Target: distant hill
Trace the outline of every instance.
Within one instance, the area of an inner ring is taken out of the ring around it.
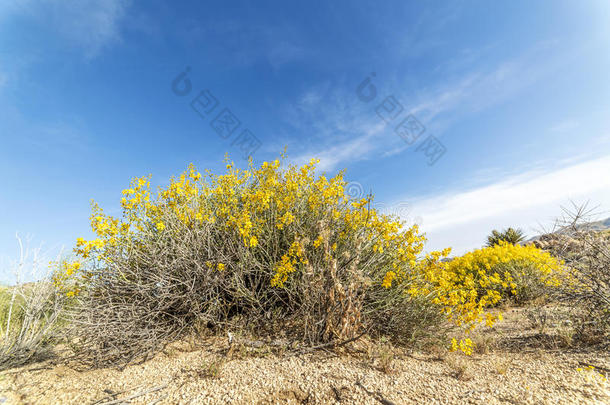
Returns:
[[[600,231],[610,229],[610,217],[606,219],[590,223],[586,226],[593,230]]]
[[[596,221],[585,224],[579,226],[579,228],[584,227],[594,231],[606,231],[610,232],[610,217],[603,220]],[[527,244],[534,241],[540,240],[541,235],[536,235],[521,243],[523,244]],[[565,227],[554,232],[555,233],[563,233]]]

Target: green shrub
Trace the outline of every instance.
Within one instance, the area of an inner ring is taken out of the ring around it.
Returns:
[[[491,247],[497,245],[502,241],[512,244],[517,244],[525,240],[525,236],[522,230],[510,227],[500,232],[494,229],[492,232],[487,238],[487,242],[486,246]]]

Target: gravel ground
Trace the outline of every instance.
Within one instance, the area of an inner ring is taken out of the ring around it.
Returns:
[[[406,353],[397,350],[389,351],[387,345],[362,339],[353,350],[337,353],[317,352],[312,354],[286,355],[269,354],[265,346],[254,348],[250,345],[237,345],[229,353],[227,340],[217,338],[208,340],[206,348],[190,349],[186,343],[177,343],[144,364],[127,366],[124,370],[104,369],[81,371],[65,366],[54,366],[43,363],[0,373],[0,404],[108,404],[112,403],[207,404],[231,403],[238,404],[346,404],[477,403],[544,404],[573,403],[610,404],[610,383],[602,379],[599,373],[587,368],[590,363],[606,374],[610,367],[610,354],[606,352],[567,352],[549,348],[512,350],[506,347],[468,356],[456,353]],[[502,339],[523,342],[522,330],[518,336],[507,336],[505,327]]]
[[[281,404],[288,403],[363,403],[367,404],[444,403],[610,403],[610,385],[596,378],[593,372],[588,370],[578,371],[580,361],[608,367],[609,359],[590,354],[552,354],[544,352],[521,354],[491,353],[467,358],[453,353],[443,359],[423,354],[395,358],[389,370],[383,371],[376,364],[379,360],[363,355],[324,356],[320,354],[285,357],[250,357],[222,362],[220,354],[207,350],[160,355],[145,364],[129,366],[123,370],[106,369],[81,372],[65,367],[28,371],[24,369],[5,373],[0,383],[0,396],[8,399],[5,403],[72,404],[92,403],[106,397],[108,403],[114,398],[122,399],[153,389],[158,390],[133,399],[132,403],[193,404],[239,403]],[[120,393],[114,397],[108,393]]]

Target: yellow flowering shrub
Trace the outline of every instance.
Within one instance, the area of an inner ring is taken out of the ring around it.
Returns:
[[[433,287],[436,293],[435,302],[441,305],[447,316],[458,325],[466,325],[471,328],[484,319],[487,326],[492,327],[496,321],[502,319],[501,313],[491,313],[485,309],[495,306],[502,298],[519,297],[527,283],[550,287],[558,286],[563,272],[563,264],[547,252],[541,250],[532,245],[515,245],[502,241],[497,245],[475,250],[464,255],[445,262],[439,260],[440,255],[433,253],[423,262],[421,267],[426,279]]]
[[[149,177],[135,178],[121,196],[122,216],[109,216],[96,203],[92,203],[91,226],[96,236],[89,240],[77,238],[75,251],[80,260],[91,264],[82,271],[88,282],[79,296],[84,310],[78,313],[80,325],[88,325],[88,330],[79,332],[84,346],[99,354],[100,347],[114,347],[128,340],[133,350],[141,350],[156,335],[155,341],[165,341],[202,322],[212,328],[225,328],[237,321],[255,324],[261,330],[283,330],[296,338],[310,342],[328,341],[352,337],[366,328],[385,333],[396,333],[399,329],[413,337],[420,323],[428,328],[443,321],[439,306],[426,298],[413,299],[406,289],[417,286],[415,270],[425,239],[416,226],[406,228],[398,219],[381,214],[371,208],[373,196],[356,200],[348,196],[342,172],[333,177],[315,174],[316,159],[300,167],[275,160],[256,167],[251,161],[247,169],[239,169],[227,160],[225,174],[199,173],[192,164],[183,173],[156,191],[151,190]],[[109,322],[123,325],[115,335],[106,329]],[[130,338],[117,334],[128,329]],[[382,306],[384,315],[378,318]]]
[[[114,253],[137,240],[149,230],[161,234],[176,231],[168,228],[169,223],[191,228],[217,224],[224,230],[239,236],[245,247],[255,249],[270,230],[268,226],[271,221],[276,230],[293,235],[289,248],[273,266],[276,272],[270,284],[280,288],[296,268],[308,264],[307,257],[318,254],[320,245],[329,241],[332,253],[326,259],[338,256],[335,252],[342,252],[356,238],[360,238],[376,253],[383,254],[386,250],[395,279],[404,276],[405,264],[413,264],[423,246],[424,238],[418,231],[417,226],[404,231],[400,222],[369,208],[372,197],[353,202],[344,192],[345,183],[342,172],[329,180],[323,175],[316,178],[314,174],[316,159],[301,167],[292,166],[281,171],[279,159],[272,162],[264,162],[259,169],[250,164],[249,170],[240,170],[227,163],[227,174],[218,176],[208,173],[203,176],[191,166],[177,178],[172,178],[168,187],[160,188],[156,195],[151,194],[149,177],[135,178],[128,189],[123,190],[121,202],[123,214],[121,219],[106,215],[96,203],[92,203],[91,227],[98,237],[89,241],[77,238],[75,252],[85,260],[93,255],[97,259],[109,261]],[[333,229],[326,234],[312,235],[312,240],[296,231],[312,214],[333,223]],[[306,238],[301,243],[298,238]],[[389,283],[386,276],[385,285]]]
[[[550,283],[556,262],[532,248],[504,244],[473,252],[446,263],[441,260],[450,250],[421,255],[426,239],[417,226],[407,227],[396,218],[381,214],[371,208],[373,196],[356,200],[348,196],[342,172],[331,178],[315,174],[316,159],[300,167],[276,160],[242,170],[227,161],[225,174],[200,173],[192,166],[155,192],[150,190],[150,177],[135,178],[121,196],[122,215],[117,218],[106,214],[96,203],[92,203],[91,225],[96,237],[90,240],[77,238],[75,251],[79,259],[91,264],[77,270],[84,281],[79,299],[83,310],[76,313],[82,352],[90,352],[99,361],[128,361],[202,324],[217,331],[243,321],[261,331],[285,333],[310,343],[350,338],[365,330],[411,342],[422,340],[428,334],[442,331],[445,316],[459,325],[471,325],[483,319],[485,309],[496,304],[505,293],[518,289],[519,280],[509,271],[499,271],[503,265],[525,262]],[[470,340],[453,341],[452,348],[468,353],[473,350]],[[486,314],[487,325],[492,325],[499,315]],[[65,278],[75,273],[66,267]],[[126,349],[119,353],[111,349],[119,346]]]
[[[192,165],[178,178],[172,178],[168,187],[160,188],[156,195],[151,194],[149,177],[135,178],[128,189],[123,190],[121,202],[123,214],[121,219],[106,215],[96,203],[92,204],[91,226],[98,238],[87,241],[82,238],[77,239],[75,252],[85,260],[93,256],[99,260],[110,262],[117,251],[131,245],[149,232],[170,237],[177,232],[176,227],[196,228],[214,225],[242,240],[245,248],[256,250],[261,240],[279,232],[291,237],[289,246],[272,265],[275,273],[269,282],[272,287],[282,287],[292,273],[308,265],[308,258],[320,256],[327,262],[335,260],[350,249],[357,239],[374,253],[387,257],[393,279],[401,279],[414,263],[426,240],[418,231],[417,226],[404,230],[401,223],[370,208],[372,197],[353,202],[344,192],[346,183],[341,172],[331,179],[314,175],[316,159],[299,168],[293,165],[281,171],[279,159],[256,168],[251,163],[248,170],[240,170],[227,163],[227,174],[217,176],[210,173],[202,176]],[[331,229],[318,231],[304,227],[314,217],[331,225]],[[391,282],[386,274],[382,283],[387,287]],[[330,246],[330,251],[319,249],[322,244]]]

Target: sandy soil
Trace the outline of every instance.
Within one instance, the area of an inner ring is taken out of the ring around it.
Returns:
[[[610,404],[610,385],[600,374],[607,374],[610,367],[610,354],[600,351],[569,351],[550,348],[532,348],[530,344],[545,335],[535,330],[523,331],[518,316],[513,316],[502,328],[495,332],[496,339],[487,352],[474,354],[470,357],[456,353],[408,353],[398,350],[390,351],[388,344],[363,340],[352,350],[339,353],[320,352],[296,355],[270,354],[265,346],[235,345],[229,350],[227,340],[218,338],[206,341],[208,347],[195,349],[184,343],[175,344],[146,363],[127,367],[121,371],[114,369],[79,371],[66,366],[54,366],[43,363],[4,372],[0,376],[0,403],[35,404],[114,404],[122,403],[197,404],[233,403],[238,404],[333,404],[488,403],[531,404],[586,403]],[[595,365],[598,371],[589,369],[586,365]],[[489,335],[480,338],[490,340]]]

